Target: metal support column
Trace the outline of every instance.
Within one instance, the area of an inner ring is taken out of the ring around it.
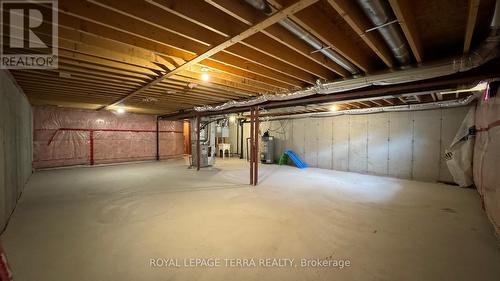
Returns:
[[[159,135],[159,117],[157,117],[156,120],[156,160],[159,161],[160,159],[160,149],[159,144],[160,146]]]
[[[95,164],[94,157],[94,130],[89,130],[89,142],[90,150],[89,154],[90,160],[90,165],[94,165]]]
[[[253,154],[254,156],[254,132],[253,134],[254,128],[254,110],[252,107],[250,110],[250,158],[250,185],[253,185],[254,183],[254,165],[253,163],[254,159]]]
[[[255,187],[258,183],[258,175],[259,155],[259,110],[257,106],[254,110],[254,123],[255,121],[254,128],[254,178],[253,182]]]
[[[197,171],[201,170],[200,169],[200,155],[201,151],[200,136],[200,117],[198,114],[196,117],[196,139],[196,149],[197,155],[196,159]]]
[[[244,148],[243,150],[244,144],[244,123],[245,119],[241,119],[239,122],[240,126],[240,159],[243,159],[244,157]]]

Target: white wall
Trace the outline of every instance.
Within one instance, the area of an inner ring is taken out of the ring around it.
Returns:
[[[31,106],[23,93],[17,88],[8,72],[4,70],[0,70],[0,233],[4,228],[6,223],[15,206],[24,186],[32,172],[32,117]]]
[[[276,149],[275,153],[276,161],[285,150],[292,150],[310,166],[328,169],[390,176],[394,177],[427,181],[436,181],[453,182],[452,178],[443,159],[444,150],[451,142],[468,110],[468,107],[453,108],[421,111],[380,113],[363,115],[349,115],[332,117],[295,119],[267,122],[261,123],[260,130],[261,134],[269,128],[276,139]],[[249,131],[249,125],[245,123],[244,138],[248,137]],[[230,140],[234,148],[236,136]]]
[[[475,124],[478,131],[475,141],[473,164],[473,169],[474,183],[482,198],[485,210],[494,226],[496,233],[500,236],[500,175],[498,166],[500,161],[500,127],[498,123],[500,120],[500,88],[495,97],[487,100],[481,99],[478,104],[476,109]]]

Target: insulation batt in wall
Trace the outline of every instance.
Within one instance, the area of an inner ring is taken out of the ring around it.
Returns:
[[[500,91],[498,91],[495,97],[480,101],[476,109],[476,118],[475,118],[477,133],[475,141],[473,161],[473,178],[478,191],[481,195],[486,212],[493,224],[498,235],[500,236],[500,175],[499,171],[500,155]]]
[[[130,113],[119,114],[109,111],[97,111],[59,108],[55,107],[33,107],[34,119],[34,156],[33,167],[42,168],[62,166],[91,164],[92,160],[96,164],[132,161],[152,160],[156,158],[156,117],[151,115],[136,114]],[[160,158],[164,159],[182,156],[184,151],[183,128],[182,122],[166,121],[160,121]]]
[[[451,143],[462,121],[470,107],[459,107],[432,110],[405,112],[392,112],[358,115],[347,115],[331,117],[293,119],[262,122],[260,128],[261,135],[269,129],[271,135],[275,137],[275,155],[276,161],[285,150],[294,150],[309,166],[329,169],[372,174],[434,182],[438,181],[453,182],[453,178],[449,172],[444,157],[445,150]],[[236,147],[236,134],[232,133],[230,139],[233,147]],[[248,138],[249,126],[244,124],[244,138]],[[246,145],[242,150],[246,153]],[[237,124],[231,124],[234,128]]]

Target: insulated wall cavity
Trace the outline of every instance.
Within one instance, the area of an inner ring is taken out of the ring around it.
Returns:
[[[151,115],[127,113],[119,114],[109,111],[97,111],[51,107],[34,107],[34,159],[33,164],[35,168],[43,168],[63,166],[111,163],[150,160],[156,159],[156,117]],[[166,121],[159,121],[159,145],[160,159],[179,157],[183,155],[184,145],[183,126],[182,122]]]
[[[21,193],[32,172],[32,116],[31,107],[23,92],[17,86],[11,75],[5,70],[0,70],[0,177],[0,231],[3,230],[9,217],[12,212]]]
[[[271,132],[278,144],[275,152],[276,160],[286,150],[292,150],[311,167],[315,167],[345,171],[365,173],[434,182],[436,181],[453,182],[443,157],[445,150],[450,144],[454,136],[467,112],[469,107],[458,107],[423,111],[399,112],[390,112],[360,115],[346,115],[331,117],[315,117],[292,119],[270,122],[270,128],[274,127],[280,122],[287,122],[282,133]]]
[[[500,161],[500,91],[498,91],[496,97],[480,101],[476,109],[476,116],[475,120],[478,131],[475,142],[473,164],[473,171],[474,183],[482,198],[485,210],[493,224],[498,235],[500,235],[500,175],[498,166]]]

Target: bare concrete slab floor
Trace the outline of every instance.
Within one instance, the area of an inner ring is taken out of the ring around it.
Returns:
[[[491,227],[481,208],[476,190],[443,185],[317,169],[300,170],[293,167],[262,166],[260,184],[256,189],[247,185],[248,177],[247,163],[239,160],[218,161],[217,167],[199,172],[187,169],[183,161],[132,164],[90,168],[76,168],[38,172],[32,177],[2,238],[17,281],[140,280],[423,280],[500,280],[500,249]],[[294,258],[293,267],[231,267],[224,264],[225,258]],[[350,267],[302,267],[300,261],[304,258],[327,260],[350,260]],[[184,258],[215,258],[223,261],[219,267],[184,267]],[[152,267],[149,261],[154,258],[178,259],[179,267]]]

